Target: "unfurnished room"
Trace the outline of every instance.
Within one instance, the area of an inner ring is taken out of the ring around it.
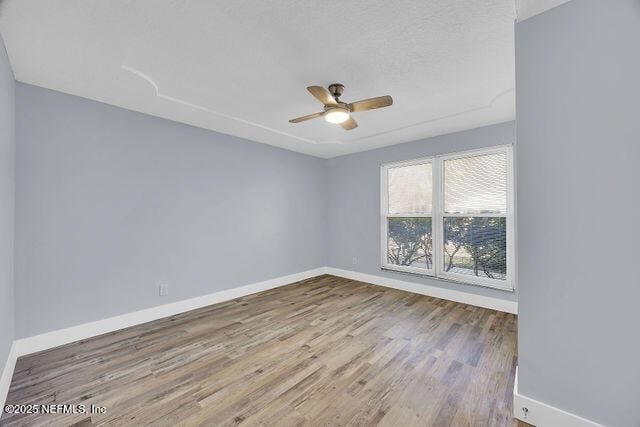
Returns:
[[[636,272],[640,231],[640,0],[261,0],[0,0],[0,426],[213,426],[640,427],[640,281]]]

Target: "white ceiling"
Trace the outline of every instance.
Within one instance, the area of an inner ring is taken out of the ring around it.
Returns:
[[[516,12],[518,21],[522,21],[541,13],[549,9],[556,7],[571,0],[516,0]]]
[[[340,0],[236,0],[232,1],[180,0],[4,0],[0,5],[0,26],[17,80],[205,128],[321,157],[340,155],[514,119],[514,21],[516,14],[513,0]],[[320,120],[291,125],[287,119],[321,110],[321,105],[304,88],[309,85],[326,85],[338,81],[346,86],[342,100],[349,101],[389,94],[395,99],[392,108],[353,114],[361,127],[349,132]]]

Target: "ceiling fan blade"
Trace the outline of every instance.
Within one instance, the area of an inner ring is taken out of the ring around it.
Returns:
[[[323,87],[319,86],[310,86],[306,88],[315,98],[325,105],[336,105],[338,104],[334,97],[330,94],[328,90]]]
[[[384,96],[372,98],[354,102],[348,105],[352,112],[358,112],[376,109],[386,107],[392,105],[393,101],[392,97],[387,95],[388,96]]]
[[[326,113],[322,112],[317,112],[319,113],[315,113],[308,115],[296,118],[289,120],[290,123],[298,123],[316,118],[321,117]]]
[[[348,117],[350,118],[343,122],[342,121],[341,126],[346,130],[350,130],[354,129],[359,126],[358,125],[357,122],[352,118],[354,117]]]

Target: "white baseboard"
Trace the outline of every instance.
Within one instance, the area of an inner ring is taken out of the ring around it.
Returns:
[[[517,302],[492,297],[484,296],[443,288],[417,283],[368,274],[335,268],[328,267],[324,270],[328,274],[378,285],[410,292],[477,306],[515,314],[517,314]]]
[[[522,421],[537,427],[554,427],[558,426],[567,427],[603,427],[602,425],[584,418],[520,394],[518,393],[518,371],[516,367],[513,395],[513,405],[514,417]]]
[[[76,341],[111,332],[155,320],[214,304],[282,286],[320,275],[325,274],[325,267],[315,269],[276,278],[180,301],[96,321],[16,340],[14,343],[15,353],[17,357],[45,350]]]
[[[4,368],[0,377],[0,412],[4,407],[10,386],[17,358],[17,355],[15,349],[15,343],[13,343],[10,349]]]

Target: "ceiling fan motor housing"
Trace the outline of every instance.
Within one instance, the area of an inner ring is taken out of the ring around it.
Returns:
[[[330,85],[329,84],[328,89],[332,96],[337,100],[342,94],[344,90],[344,85],[343,85],[339,83],[334,83]]]

